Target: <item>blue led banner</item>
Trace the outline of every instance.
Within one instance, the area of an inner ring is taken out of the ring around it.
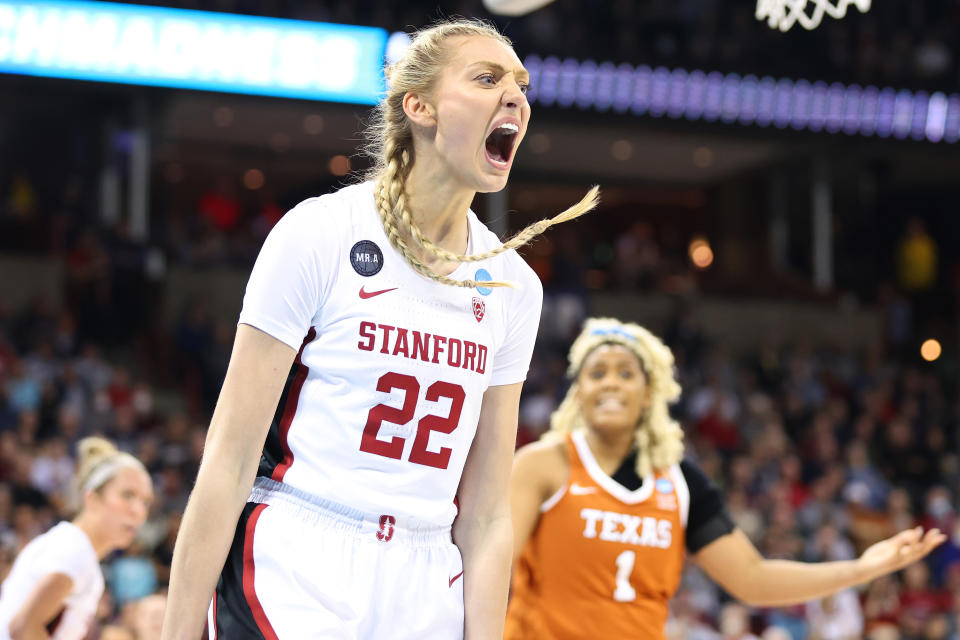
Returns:
[[[523,62],[531,75],[530,101],[541,105],[673,118],[811,131],[953,143],[960,140],[960,95],[828,83],[695,71],[595,62],[549,57],[545,59],[532,55]]]
[[[0,0],[0,72],[76,79],[185,88],[370,104],[375,103],[384,88],[382,66],[388,33],[376,28],[99,2],[33,0],[19,3]]]

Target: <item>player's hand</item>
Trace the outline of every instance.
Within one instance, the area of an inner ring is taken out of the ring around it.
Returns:
[[[899,570],[916,561],[921,559],[946,540],[947,536],[938,529],[934,528],[924,533],[921,526],[911,529],[905,530],[889,538],[873,544],[863,552],[858,561],[866,575],[868,580]]]

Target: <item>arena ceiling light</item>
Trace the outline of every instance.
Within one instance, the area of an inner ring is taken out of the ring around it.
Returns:
[[[809,131],[952,143],[960,141],[960,94],[932,93],[825,82],[684,70],[578,60],[531,55],[523,62],[531,75],[530,101],[542,105],[660,117]]]
[[[375,104],[383,89],[382,65],[388,33],[378,28],[101,2],[31,0],[23,2],[0,1],[0,72],[52,77],[172,87],[367,104]]]

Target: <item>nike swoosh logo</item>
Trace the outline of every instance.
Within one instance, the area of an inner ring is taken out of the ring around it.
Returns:
[[[450,578],[449,583],[449,587],[452,587],[453,583],[463,575],[463,571],[460,572],[460,573]]]
[[[594,493],[598,490],[596,487],[583,486],[576,483],[570,484],[570,493],[573,495],[586,495]]]
[[[369,292],[365,291],[364,287],[361,287],[359,294],[360,299],[368,299],[397,289],[396,287],[377,291],[371,291]]]

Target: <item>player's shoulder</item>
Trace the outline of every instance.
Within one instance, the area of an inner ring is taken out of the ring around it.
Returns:
[[[525,476],[541,478],[545,482],[559,486],[564,482],[569,472],[568,445],[566,437],[550,436],[521,447],[515,454],[514,467],[514,472]]]
[[[288,211],[276,226],[281,233],[302,239],[306,237],[317,238],[328,241],[337,236],[338,232],[344,233],[353,227],[356,220],[372,206],[373,198],[373,187],[370,181],[346,186],[330,193],[305,199]]]
[[[79,527],[68,521],[63,521],[51,527],[48,531],[32,540],[29,544],[31,554],[38,560],[42,559],[56,563],[62,563],[67,568],[73,569],[69,573],[73,575],[91,566],[98,566],[96,556],[88,537]]]

